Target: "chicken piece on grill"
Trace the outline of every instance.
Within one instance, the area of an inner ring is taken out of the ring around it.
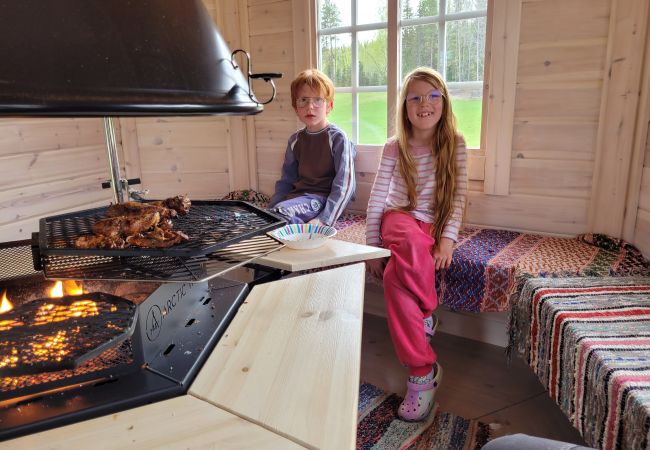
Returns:
[[[82,249],[98,248],[109,249],[123,249],[126,245],[126,241],[122,238],[118,236],[89,235],[88,235],[79,237],[74,241],[75,248]]]
[[[157,212],[149,212],[139,216],[130,217],[126,216],[113,217],[99,220],[93,224],[91,228],[94,234],[111,237],[126,237],[145,232],[155,226],[160,222],[160,214]]]
[[[187,235],[180,231],[156,227],[151,231],[127,237],[127,244],[142,248],[166,248],[188,240],[189,239]]]
[[[191,203],[190,199],[186,196],[182,195],[177,196],[173,197],[160,201],[151,202],[151,204],[159,205],[165,207],[175,210],[178,214],[182,215],[186,215],[191,207]]]
[[[140,216],[147,213],[158,212],[161,218],[169,219],[177,216],[177,211],[174,209],[166,206],[157,202],[143,203],[144,202],[129,201],[129,202],[114,204],[110,205],[106,213],[106,217],[115,217],[124,216],[131,217]]]

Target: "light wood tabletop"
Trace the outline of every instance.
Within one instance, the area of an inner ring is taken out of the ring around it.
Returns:
[[[291,249],[286,247],[262,257],[254,261],[259,264],[279,269],[290,271],[300,271],[342,264],[346,264],[390,256],[390,251],[386,249],[372,246],[363,245],[335,239],[330,239],[320,248],[305,250]]]
[[[0,443],[0,448],[16,450],[21,449],[75,450],[134,449],[140,450],[153,449],[229,449],[233,450],[266,449],[275,449],[280,450],[305,448],[281,436],[192,396],[182,396],[136,408],[11,440]]]
[[[0,443],[0,449],[168,449],[187,448],[249,449],[253,448],[276,449],[311,448],[340,450],[355,448],[365,267],[360,263],[254,286],[198,375],[187,395],[41,432]]]
[[[350,449],[355,447],[361,343],[361,328],[365,272],[364,264],[356,264],[255,286],[190,388],[190,394],[205,400],[311,448],[328,449]]]

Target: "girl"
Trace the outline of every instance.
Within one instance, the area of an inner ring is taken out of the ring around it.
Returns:
[[[396,135],[385,144],[379,168],[371,191],[367,213],[366,241],[368,245],[379,245],[392,250],[389,260],[372,260],[367,263],[369,272],[383,280],[389,329],[398,358],[409,370],[407,392],[398,412],[401,418],[408,421],[420,421],[428,415],[433,405],[433,398],[442,377],[442,370],[428,341],[432,333],[431,316],[437,305],[435,286],[435,270],[448,268],[452,260],[453,246],[457,238],[462,219],[467,187],[466,152],[464,140],[457,130],[447,88],[440,74],[431,68],[419,67],[406,76],[400,94],[396,124]]]

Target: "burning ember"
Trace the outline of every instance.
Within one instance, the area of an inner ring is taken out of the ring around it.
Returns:
[[[0,375],[10,376],[44,371],[74,368],[88,357],[97,354],[109,345],[115,345],[130,335],[133,331],[137,311],[135,305],[127,300],[107,294],[99,293],[84,294],[82,288],[75,283],[57,282],[50,294],[55,295],[64,290],[68,292],[81,292],[81,295],[65,295],[59,298],[28,301],[4,312],[0,321]]]

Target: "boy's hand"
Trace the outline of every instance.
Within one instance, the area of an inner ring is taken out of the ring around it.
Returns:
[[[452,260],[454,241],[451,239],[442,236],[438,245],[434,248],[433,253],[433,257],[435,265],[436,270],[442,269],[446,269],[450,267]]]
[[[379,258],[366,261],[366,265],[367,269],[372,275],[381,280],[383,277],[383,273],[387,262],[387,258]]]
[[[322,225],[322,223],[318,218],[314,218],[307,223],[312,224],[319,226],[317,225]]]

